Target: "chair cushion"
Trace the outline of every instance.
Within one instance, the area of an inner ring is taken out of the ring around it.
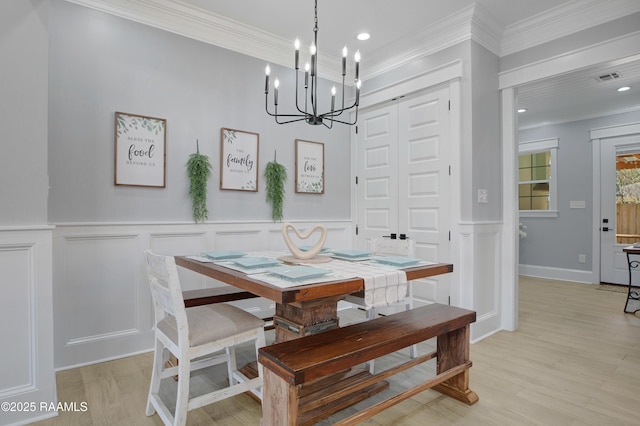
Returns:
[[[225,304],[213,304],[187,308],[186,310],[189,326],[189,339],[191,347],[222,339],[260,327],[264,326],[263,320],[241,309],[231,305]],[[168,316],[157,324],[158,329],[177,344],[178,342],[178,337],[176,321],[173,316]]]

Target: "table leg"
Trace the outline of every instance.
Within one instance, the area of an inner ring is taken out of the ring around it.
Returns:
[[[437,372],[438,374],[451,368],[460,365],[469,360],[470,330],[470,325],[464,327],[450,332],[437,338]],[[432,388],[446,395],[471,405],[477,402],[479,398],[475,392],[469,389],[469,369],[440,384]]]
[[[287,304],[277,303],[275,313],[273,320],[275,332],[275,339],[274,343],[284,342],[302,337],[308,334],[314,334],[334,328],[338,328],[339,324],[337,313],[337,305],[339,298],[308,302]],[[257,362],[253,361],[240,368],[240,372],[250,379],[252,379],[258,376]],[[250,396],[254,394],[247,392]]]
[[[274,319],[274,327],[276,332],[275,341],[280,342],[291,340],[312,334],[318,333],[339,327],[339,321],[337,313],[337,305],[339,298],[318,301],[286,304],[277,304]]]

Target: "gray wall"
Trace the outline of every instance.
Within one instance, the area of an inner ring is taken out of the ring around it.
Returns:
[[[48,172],[47,167],[47,81],[49,0],[5,0],[0,3],[0,144],[2,152],[0,156],[0,225],[41,225],[47,223]]]
[[[337,125],[331,130],[302,123],[279,126],[264,113],[264,63],[256,59],[59,0],[52,0],[51,9],[49,93],[49,162],[51,185],[49,204],[49,219],[51,223],[85,222],[192,221],[185,164],[199,139],[201,152],[209,156],[214,166],[213,176],[209,183],[209,220],[218,221],[271,220],[270,208],[265,201],[264,168],[277,149],[277,161],[287,167],[289,176],[284,211],[284,220],[305,219],[350,219],[350,126]],[[114,186],[114,111],[167,118],[167,184],[165,189]],[[224,127],[259,133],[259,193],[220,190],[219,171],[220,130]],[[325,143],[325,195],[294,194],[295,142],[296,138]],[[280,98],[294,97],[292,92],[286,93],[294,73],[272,64],[272,75],[277,74],[282,82]]]
[[[471,42],[472,92],[471,96],[472,106],[472,166],[471,181],[467,183],[472,192],[468,195],[474,221],[488,221],[497,220],[502,217],[502,209],[501,163],[502,151],[500,128],[500,101],[498,85],[499,58],[479,44]],[[477,203],[477,194],[480,189],[487,190],[487,203]]]
[[[593,234],[592,223],[593,215],[599,212],[598,200],[593,200],[593,168],[592,149],[589,132],[591,129],[640,121],[640,111],[633,112],[519,131],[519,140],[523,142],[557,137],[559,141],[558,158],[558,218],[521,218],[520,222],[527,226],[527,237],[520,240],[520,264],[529,265],[591,271],[593,263],[592,242]],[[586,209],[570,209],[570,201],[586,201]],[[578,263],[578,254],[586,254],[586,264]]]

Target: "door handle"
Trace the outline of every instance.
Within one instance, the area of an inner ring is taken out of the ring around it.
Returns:
[[[604,232],[608,232],[609,230],[609,228],[607,227],[603,227],[602,230]]]
[[[397,233],[392,233],[388,236],[384,236],[384,237],[388,237],[391,239],[395,239],[399,238],[401,240],[405,240],[410,238],[405,234],[399,234],[399,237]]]

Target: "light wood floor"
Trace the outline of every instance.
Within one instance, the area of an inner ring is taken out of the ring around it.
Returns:
[[[471,346],[471,387],[481,398],[477,404],[469,406],[430,390],[424,392],[378,415],[363,424],[420,426],[427,425],[640,425],[640,317],[622,313],[626,294],[598,290],[590,285],[522,277],[520,283],[520,307],[519,330],[515,332],[500,332]],[[57,418],[35,423],[39,425],[161,425],[158,416],[146,417],[144,413],[152,359],[150,353],[57,373],[58,398],[62,402],[87,402],[87,412],[61,413]],[[189,412],[187,425],[259,425],[261,413],[260,405],[248,396],[242,395]],[[392,379],[391,389],[398,389],[414,381],[418,373]],[[376,362],[376,368],[381,368],[407,356],[399,353]],[[349,413],[339,413],[321,424],[329,424]],[[421,371],[432,372],[433,366],[426,365]]]

